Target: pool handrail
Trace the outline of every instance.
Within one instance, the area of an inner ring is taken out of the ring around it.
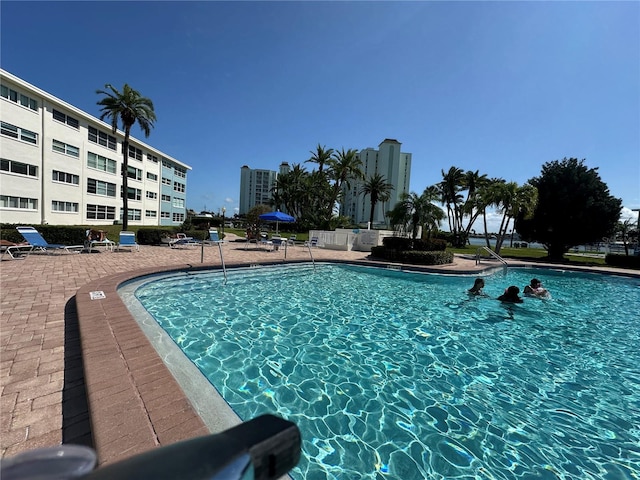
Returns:
[[[485,246],[481,246],[483,247],[478,248],[476,254],[476,265],[479,265],[481,256],[480,254],[482,250],[486,251],[487,252],[493,257],[500,261],[502,263],[505,270],[508,268],[508,263],[499,255],[495,252],[489,248]]]

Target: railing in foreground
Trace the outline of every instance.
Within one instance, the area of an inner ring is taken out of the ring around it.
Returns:
[[[485,246],[478,248],[476,254],[476,265],[480,264],[481,256],[480,254],[483,250],[487,252],[493,257],[501,262],[506,271],[508,266],[507,262],[500,256],[492,250],[489,248]]]

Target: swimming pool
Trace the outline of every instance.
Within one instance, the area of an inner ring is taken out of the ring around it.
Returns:
[[[276,413],[298,424],[303,435],[303,457],[291,476],[308,479],[339,478],[636,478],[640,469],[640,328],[636,319],[640,298],[639,280],[559,271],[510,269],[508,273],[487,276],[485,291],[493,298],[469,298],[464,291],[472,285],[474,277],[431,275],[346,265],[320,264],[315,271],[309,265],[231,270],[225,286],[220,272],[172,276],[147,283],[135,291],[139,300],[244,420],[265,413]],[[552,293],[552,300],[525,299],[523,304],[506,306],[494,300],[510,283],[523,287],[535,275]]]

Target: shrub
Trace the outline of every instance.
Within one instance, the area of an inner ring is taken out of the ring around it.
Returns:
[[[453,253],[449,251],[412,251],[403,251],[400,259],[405,263],[424,265],[439,265],[451,263],[453,262]]]
[[[403,237],[384,237],[383,240],[383,246],[388,249],[403,250],[409,250],[411,247],[411,239]]]
[[[33,226],[49,244],[78,245],[83,245],[86,238],[86,232],[87,228],[82,226],[66,226],[44,225],[30,225],[22,224],[18,225],[10,224],[3,224],[0,226],[1,234],[1,238],[16,243],[24,242],[24,239],[16,229],[17,226]]]
[[[616,254],[607,254],[605,257],[605,263],[608,265],[624,268],[636,269],[640,269],[640,256],[631,256]]]
[[[175,235],[175,233],[172,229],[162,228],[142,228],[138,230],[136,237],[137,241],[140,245],[157,245],[161,244],[161,238],[169,236]]]
[[[432,239],[428,240],[417,240],[414,242],[414,246],[413,250],[418,251],[445,251],[447,246],[447,241],[440,239]]]

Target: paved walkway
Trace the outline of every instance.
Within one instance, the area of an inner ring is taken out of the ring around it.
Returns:
[[[2,261],[0,289],[1,309],[0,338],[0,444],[2,457],[39,447],[70,443],[87,444],[97,450],[101,465],[154,447],[209,432],[116,294],[117,285],[128,279],[144,274],[175,269],[195,269],[221,265],[218,247],[172,249],[168,247],[142,246],[139,252],[108,252],[101,250],[90,254],[32,255],[24,260]],[[251,245],[246,251],[244,243],[229,242],[223,248],[226,265],[276,263],[284,262],[284,250],[268,252]],[[313,254],[316,261],[328,260],[370,262],[366,252],[346,252],[314,248]],[[438,271],[474,273],[485,269],[487,265],[477,266],[473,260],[456,257],[454,264],[438,267]],[[287,250],[287,261],[309,261],[308,249],[298,246]],[[106,299],[90,300],[90,292],[104,291]]]

